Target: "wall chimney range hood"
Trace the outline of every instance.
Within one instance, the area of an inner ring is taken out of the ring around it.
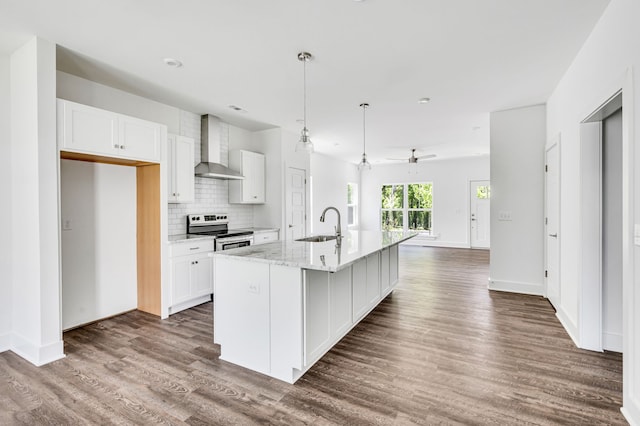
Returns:
[[[221,163],[221,130],[220,119],[212,115],[203,115],[201,118],[201,158],[202,162],[195,167],[195,176],[199,177],[219,179],[245,179],[240,173],[229,168]]]

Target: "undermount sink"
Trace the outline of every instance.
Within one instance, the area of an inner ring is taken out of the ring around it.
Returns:
[[[335,235],[317,235],[315,236],[311,236],[303,238],[297,239],[294,241],[309,242],[323,242],[333,240],[334,240],[338,237]]]

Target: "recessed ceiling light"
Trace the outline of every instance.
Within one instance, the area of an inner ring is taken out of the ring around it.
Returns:
[[[183,65],[181,61],[173,58],[165,58],[164,61],[166,65],[174,68],[178,68],[182,66]]]
[[[424,104],[429,103],[431,99],[428,97],[424,97],[422,98],[421,98],[417,101],[421,104]]]
[[[235,111],[242,112],[247,112],[246,110],[238,106],[234,105],[229,105],[228,107],[233,110]]]

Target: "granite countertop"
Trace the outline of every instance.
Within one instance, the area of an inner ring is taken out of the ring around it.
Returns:
[[[411,238],[418,234],[417,232],[348,231],[338,246],[335,239],[324,242],[302,242],[291,240],[286,240],[216,252],[213,257],[236,258],[251,262],[269,263],[279,265],[324,271],[335,272],[368,255]]]
[[[180,234],[178,235],[172,235],[168,237],[168,242],[171,243],[177,243],[196,240],[205,239],[213,239],[216,237],[207,235],[185,234]]]

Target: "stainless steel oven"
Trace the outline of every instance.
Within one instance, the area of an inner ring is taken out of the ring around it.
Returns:
[[[240,247],[249,246],[253,244],[253,230],[249,229],[228,229],[228,219],[227,214],[222,213],[208,213],[206,214],[195,214],[187,215],[187,234],[194,235],[205,235],[215,237],[215,251],[227,250]]]

